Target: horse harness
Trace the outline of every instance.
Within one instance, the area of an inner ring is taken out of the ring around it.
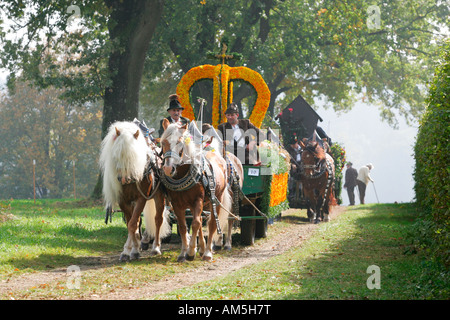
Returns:
[[[215,180],[213,167],[209,160],[202,154],[201,157],[201,165],[197,166],[191,163],[189,170],[184,177],[178,179],[174,179],[166,175],[160,167],[158,170],[160,180],[165,188],[169,190],[179,192],[188,190],[198,183],[201,183],[205,191],[205,195],[210,199],[212,207],[212,212],[216,221],[218,235],[222,234],[216,207],[219,202],[215,194],[216,183]],[[169,157],[180,157],[176,153],[169,151],[164,154],[164,158]]]
[[[157,166],[155,162],[149,157],[144,171],[143,177],[144,176],[149,184],[148,190],[145,194],[140,187],[140,182],[134,178],[127,178],[123,181],[121,176],[116,177],[122,185],[134,183],[136,184],[137,189],[143,198],[144,197],[147,201],[153,198],[160,184],[160,180],[156,174],[155,176],[155,172],[157,172]],[[150,181],[151,176],[154,178]]]
[[[327,159],[325,159],[325,166],[321,166],[321,168],[318,173],[315,174],[311,176],[308,176],[304,174],[304,169],[315,169],[319,166],[317,165],[304,165],[301,161],[300,166],[300,172],[304,179],[309,180],[313,180],[317,179],[321,177],[326,173],[324,172],[328,172],[327,182],[326,185],[323,199],[322,204],[323,207],[324,205],[326,200],[326,196],[330,187],[332,184],[334,177],[333,168],[331,162]]]
[[[146,194],[143,192],[140,186],[140,181],[133,178],[126,178],[124,182],[121,175],[117,177],[118,181],[123,185],[135,183],[138,191],[147,201],[153,198],[160,185],[160,180],[156,174],[155,176],[155,172],[157,172],[157,164],[150,159],[152,158],[148,156],[148,161],[145,168],[144,173],[145,177],[149,183],[149,186]],[[106,211],[105,223],[107,224],[108,220],[112,223],[112,216],[115,211],[109,206]],[[150,180],[150,176],[154,176],[151,182]]]
[[[227,165],[227,172],[229,173],[228,178],[228,184],[231,188],[232,192],[233,208],[232,207],[233,214],[238,215],[239,213],[239,199],[241,194],[240,190],[241,191],[239,183],[240,179],[239,174],[237,174],[236,170],[233,165],[229,158],[227,153],[225,153],[225,158]]]

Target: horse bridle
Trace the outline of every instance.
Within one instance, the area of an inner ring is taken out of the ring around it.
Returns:
[[[300,172],[303,177],[310,179],[316,179],[320,177],[327,171],[329,164],[328,160],[326,158],[325,161],[318,161],[317,163],[309,165],[303,163],[303,161],[300,162]],[[311,176],[308,176],[304,174],[305,169],[310,169],[314,170],[315,174]],[[319,160],[319,159],[314,151],[310,149],[307,149],[302,151],[302,153],[307,150],[312,153],[316,161]],[[303,160],[303,156],[302,154],[302,158]],[[325,166],[323,165],[325,162]]]
[[[162,168],[158,168],[159,176],[160,180],[167,189],[173,191],[181,191],[189,189],[199,182],[202,177],[202,171],[198,169],[195,165],[191,164],[189,171],[187,172],[185,176],[179,179],[174,179],[170,177],[165,174]],[[177,162],[181,162],[181,156],[176,152],[172,150],[168,150],[163,154],[162,158],[163,164],[166,159],[171,158],[175,159]]]
[[[171,150],[170,150],[166,152],[165,152],[162,157],[163,160],[170,158],[172,158],[179,162],[180,160],[181,162],[181,157],[175,152]]]

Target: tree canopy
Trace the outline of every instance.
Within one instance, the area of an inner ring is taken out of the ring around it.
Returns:
[[[41,88],[52,86],[65,89],[65,98],[71,102],[83,102],[104,99],[102,132],[104,133],[109,125],[116,120],[131,120],[138,114],[139,104],[139,91],[144,62],[149,43],[162,11],[162,0],[140,0],[68,1],[26,0],[13,2],[0,2],[0,9],[12,22],[9,27],[2,25],[0,42],[4,45],[0,55],[3,64],[10,72],[9,85],[11,89],[17,75]]]
[[[437,46],[446,35],[441,33],[441,27],[448,24],[449,5],[442,1],[422,0],[402,0],[386,1],[374,6],[371,1],[349,0],[341,1],[245,0],[216,1],[181,0],[166,2],[162,11],[163,1],[71,1],[28,0],[2,3],[0,9],[14,22],[8,27],[2,25],[2,64],[11,71],[10,79],[14,79],[18,74],[43,88],[50,85],[65,88],[64,95],[72,101],[91,101],[101,98],[105,101],[104,115],[110,123],[113,118],[131,118],[137,115],[141,73],[144,72],[144,95],[160,105],[150,104],[154,108],[160,109],[166,98],[160,96],[162,86],[167,86],[165,92],[171,92],[182,74],[197,65],[214,62],[206,57],[207,51],[217,51],[221,38],[228,37],[230,51],[241,53],[244,58],[239,62],[231,61],[230,65],[240,63],[260,72],[268,84],[272,94],[272,98],[269,114],[274,117],[275,100],[284,105],[301,93],[310,103],[319,98],[338,111],[350,109],[356,97],[379,105],[382,117],[394,124],[396,113],[407,118],[416,118],[423,108],[426,84],[430,79],[432,70],[430,66],[437,56]],[[250,94],[249,88],[244,87],[234,95],[238,103]]]
[[[261,73],[271,92],[271,100],[266,119],[271,122],[279,110],[301,94],[311,105],[321,100],[326,106],[338,111],[349,111],[357,98],[377,105],[383,118],[394,126],[399,115],[409,120],[416,119],[423,111],[428,82],[432,76],[434,63],[438,55],[438,46],[448,35],[449,4],[445,1],[423,0],[402,0],[382,1],[376,4],[367,0],[316,1],[310,0],[231,0],[227,1],[207,0],[102,0],[53,1],[47,0],[0,1],[0,54],[1,66],[9,71],[9,88],[12,95],[17,78],[36,88],[58,90],[61,98],[72,106],[87,106],[96,101],[102,101],[102,134],[114,120],[130,120],[140,115],[153,126],[159,125],[159,120],[165,113],[168,95],[175,92],[178,81],[190,68],[200,65],[219,63],[208,57],[207,52],[218,52],[222,41],[227,38],[229,51],[241,54],[243,59],[229,62],[230,66],[244,65]],[[250,108],[255,94],[250,86],[236,83],[233,99],[241,107]],[[212,103],[211,85],[205,81],[197,85],[191,92],[192,100],[199,96]]]
[[[380,106],[380,116],[395,126],[396,116],[404,116],[407,120],[416,119],[423,109],[426,86],[432,75],[432,66],[438,54],[438,45],[445,37],[440,28],[447,23],[449,8],[444,2],[428,1],[386,1],[377,6],[379,14],[369,11],[373,2],[356,0],[338,1],[248,1],[236,0],[224,2],[216,1],[204,1],[201,6],[195,1],[176,1],[167,3],[160,23],[151,42],[143,82],[149,84],[143,92],[148,97],[155,97],[152,87],[161,92],[161,86],[173,87],[181,76],[191,68],[197,65],[216,62],[207,58],[206,52],[219,50],[219,41],[225,36],[229,41],[229,51],[242,53],[243,60],[233,61],[229,65],[241,64],[261,72],[271,91],[272,99],[269,111],[270,117],[276,115],[275,102],[282,106],[286,105],[300,94],[311,104],[318,99],[324,100],[326,105],[338,111],[349,111],[357,98]],[[233,95],[237,101],[251,94],[251,90],[245,88]],[[150,103],[152,110],[158,106]],[[194,92],[194,100],[199,92]]]

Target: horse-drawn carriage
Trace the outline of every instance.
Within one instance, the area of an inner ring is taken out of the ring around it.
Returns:
[[[206,149],[206,145],[211,145],[210,137],[200,134],[200,139],[195,137],[196,133],[185,126],[181,128],[176,125],[163,121],[165,130],[161,138],[161,150],[152,142],[144,139],[137,126],[129,121],[112,124],[103,142],[100,160],[104,179],[103,188],[106,204],[110,207],[118,203],[126,219],[128,230],[128,238],[121,256],[122,261],[139,257],[139,246],[141,241],[139,220],[143,211],[147,230],[154,239],[151,254],[160,254],[161,238],[168,220],[166,204],[170,203],[176,218],[177,226],[182,242],[182,249],[178,261],[194,259],[197,248],[197,239],[203,259],[208,260],[212,258],[212,246],[222,246],[221,239],[215,236],[216,230],[220,236],[222,229],[228,229],[224,248],[231,247],[231,231],[233,223],[238,220],[241,230],[241,239],[244,244],[253,244],[255,238],[265,236],[269,219],[279,214],[288,205],[286,200],[289,156],[286,152],[280,152],[278,144],[267,141],[260,142],[260,153],[263,146],[272,151],[268,155],[266,151],[262,152],[269,161],[253,166],[243,166],[233,154],[216,152],[220,147]],[[195,128],[194,111],[190,103],[189,89],[196,81],[209,77],[221,87],[220,94],[214,93],[212,116],[212,124],[215,128],[224,117],[225,107],[232,96],[227,90],[232,88],[231,80],[240,78],[252,85],[257,92],[256,102],[249,119],[255,126],[260,127],[270,100],[270,92],[261,75],[250,69],[243,67],[232,68],[223,63],[217,66],[202,66],[194,68],[181,79],[177,92],[184,108],[183,116],[188,117]],[[205,211],[209,211],[209,218],[207,224],[208,239],[206,245],[203,235],[202,221]],[[189,239],[187,234],[186,209],[190,210],[192,235]],[[230,177],[237,177],[237,182],[230,181]],[[238,185],[240,190],[233,189],[233,184]],[[143,146],[145,140],[150,147]],[[145,237],[142,242],[149,241]]]
[[[317,216],[311,210],[328,215],[329,211],[329,204],[334,205],[339,203],[340,197],[342,171],[345,161],[345,150],[337,143],[332,143],[331,139],[321,127],[317,125],[319,120],[324,121],[311,106],[300,95],[279,113],[275,119],[279,119],[282,134],[286,149],[294,153],[292,145],[298,146],[299,151],[297,160],[292,154],[293,162],[290,173],[289,190],[289,207],[294,208],[308,209],[308,215],[311,220],[319,221]],[[327,216],[320,219],[327,221]]]

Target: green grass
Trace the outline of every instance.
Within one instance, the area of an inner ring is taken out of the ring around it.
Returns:
[[[330,222],[321,224],[316,233],[302,245],[270,260],[238,271],[219,280],[205,282],[192,289],[188,288],[157,297],[161,299],[371,299],[448,299],[448,282],[440,285],[446,289],[437,296],[431,296],[429,288],[431,279],[423,279],[425,257],[421,254],[411,254],[410,240],[409,236],[416,214],[412,204],[387,205],[370,205],[353,207],[337,219]],[[373,264],[380,268],[380,289],[368,289],[367,280],[372,274],[367,274],[367,268]],[[444,275],[438,276],[444,282]]]
[[[432,261],[427,260],[426,251],[412,246],[411,235],[416,214],[413,204],[353,206],[331,222],[321,224],[311,237],[298,247],[267,261],[244,268],[227,276],[156,297],[158,299],[448,299],[448,273],[438,269]],[[40,200],[35,204],[30,200],[0,201],[0,281],[17,279],[23,275],[67,267],[71,265],[79,265],[89,268],[83,273],[81,289],[77,290],[68,290],[66,281],[39,284],[11,292],[0,292],[0,299],[58,299],[65,297],[80,299],[116,292],[125,289],[147,286],[170,275],[188,271],[206,264],[199,259],[183,264],[175,262],[179,251],[179,244],[165,249],[163,255],[158,257],[145,257],[131,263],[119,263],[117,259],[126,238],[127,232],[120,214],[116,214],[111,224],[104,225],[104,211],[102,206],[85,201],[63,200]],[[293,221],[306,218],[304,211],[291,213],[269,228],[268,239],[280,232]],[[381,274],[381,289],[368,290],[366,283],[369,276],[366,271],[370,265],[380,266]],[[217,261],[231,254],[225,252],[214,255]],[[232,250],[241,250],[238,245]]]
[[[68,289],[66,280],[31,285],[25,289],[12,292],[0,292],[0,299],[58,299],[63,298],[80,299],[135,287],[141,287],[170,275],[191,270],[205,263],[199,259],[182,265],[176,261],[181,246],[175,242],[170,250],[166,248],[162,256],[154,257],[145,257],[131,263],[120,263],[118,258],[127,237],[127,230],[120,213],[115,214],[112,223],[104,224],[105,212],[103,206],[87,201],[63,200],[37,200],[35,205],[34,200],[12,200],[10,201],[0,201],[0,281],[13,281],[21,277],[35,273],[57,269],[64,269],[72,265],[83,266],[82,284],[79,290]]]
[[[70,200],[59,201],[55,200],[38,200],[35,205],[33,200],[22,200],[18,201],[1,201],[2,217],[7,217],[6,221],[0,224],[0,280],[13,272],[18,273],[46,270],[75,264],[87,256],[103,255],[111,252],[123,245],[123,237],[126,232],[121,218],[114,219],[113,224],[104,225],[104,211],[101,206]]]

